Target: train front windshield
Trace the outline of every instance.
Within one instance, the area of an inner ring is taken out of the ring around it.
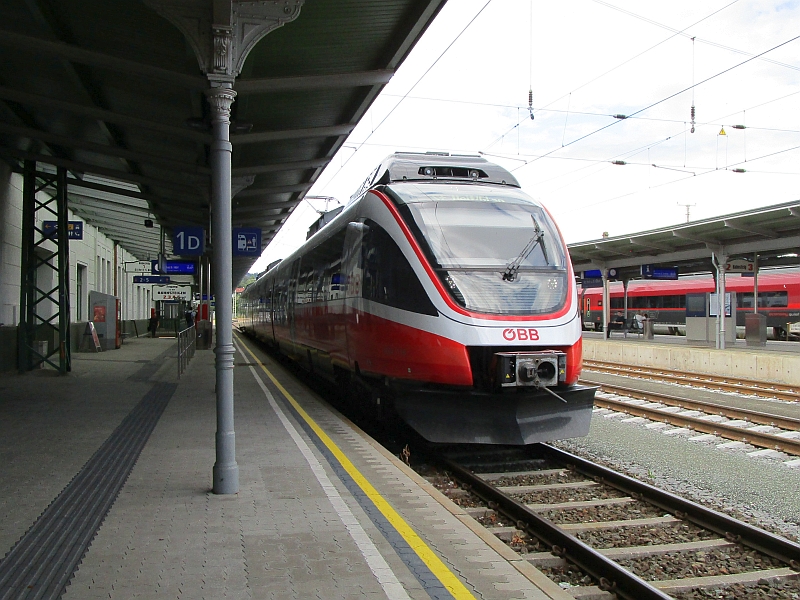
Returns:
[[[484,313],[512,315],[532,315],[554,312],[564,305],[568,288],[566,258],[563,242],[547,213],[529,197],[518,189],[477,185],[398,183],[387,188],[437,273],[454,300],[468,310]]]

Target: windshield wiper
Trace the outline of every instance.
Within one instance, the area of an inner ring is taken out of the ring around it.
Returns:
[[[506,268],[502,277],[503,280],[512,282],[516,279],[521,263],[529,256],[533,249],[539,246],[545,259],[546,264],[550,264],[545,244],[544,235],[544,231],[539,224],[533,215],[531,215],[534,227],[535,234],[526,245],[521,252]]]

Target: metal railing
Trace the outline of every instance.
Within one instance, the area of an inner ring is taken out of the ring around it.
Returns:
[[[177,336],[178,340],[178,379],[188,365],[188,363],[194,355],[196,347],[196,333],[195,326],[193,325],[179,332]]]

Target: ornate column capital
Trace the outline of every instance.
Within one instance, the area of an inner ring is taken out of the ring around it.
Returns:
[[[258,41],[270,32],[297,18],[305,0],[143,0],[146,4],[172,23],[185,35],[195,52],[200,68],[213,81],[232,81],[238,76],[249,53]]]
[[[236,93],[233,89],[226,87],[212,87],[204,91],[212,110],[212,122],[224,122],[229,123],[232,104],[236,97]]]

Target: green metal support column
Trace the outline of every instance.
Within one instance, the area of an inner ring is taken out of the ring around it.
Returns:
[[[23,181],[22,229],[21,250],[20,301],[20,321],[18,329],[18,352],[19,370],[23,372],[32,369],[32,342],[34,338],[34,305],[33,300],[35,285],[35,268],[32,268],[35,254],[35,210],[36,164],[27,160],[24,164]]]
[[[58,168],[56,174],[37,172],[35,162],[26,160],[24,167],[22,241],[20,306],[21,310],[18,351],[20,371],[27,371],[46,363],[63,374],[71,370],[69,284],[69,253],[66,169]],[[43,287],[39,280],[40,269],[43,274],[50,272],[56,276],[55,285]],[[37,216],[44,220],[55,221],[56,227],[48,230],[37,225]],[[40,192],[44,192],[45,199],[36,198]],[[42,347],[41,342],[47,342],[46,350]]]
[[[70,327],[71,312],[70,301],[69,274],[69,232],[67,186],[67,170],[60,166],[57,170],[56,188],[58,243],[58,334],[59,371],[64,374],[71,370]]]

